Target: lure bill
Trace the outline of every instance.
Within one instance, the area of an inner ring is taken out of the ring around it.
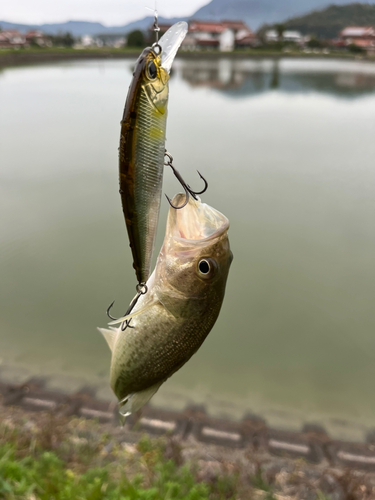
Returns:
[[[125,417],[135,412],[147,402],[167,379],[187,362],[199,348],[211,330],[219,314],[223,302],[227,278],[232,258],[228,237],[229,220],[214,208],[190,197],[186,206],[181,211],[170,208],[168,218],[165,239],[154,271],[147,283],[148,292],[141,297],[130,314],[109,324],[118,324],[130,319],[132,327],[122,331],[121,327],[108,329],[98,329],[104,336],[112,352],[112,357],[110,374],[111,386],[119,401],[121,415]],[[180,204],[185,199],[185,195],[175,195],[173,203]]]
[[[121,200],[133,258],[133,263],[138,283],[145,283],[149,278],[159,216],[161,199],[166,135],[169,73],[176,53],[187,32],[187,23],[181,22],[171,27],[153,47],[144,49],[137,62],[127,97],[121,125],[119,156],[119,176]]]

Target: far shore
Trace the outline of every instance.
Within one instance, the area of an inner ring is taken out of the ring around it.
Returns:
[[[0,67],[27,64],[65,60],[104,59],[136,59],[140,53],[141,49],[114,49],[108,48],[86,49],[74,49],[53,48],[49,49],[40,49],[0,50]],[[308,52],[294,51],[286,52],[274,51],[263,49],[249,49],[247,50],[237,50],[232,52],[206,51],[199,51],[194,52],[180,51],[178,55],[179,59],[208,59],[231,58],[250,58],[254,59],[269,58],[277,59],[282,58],[302,58],[343,59],[354,60],[375,61],[375,57],[353,54],[346,52],[332,52],[328,53],[318,52]]]

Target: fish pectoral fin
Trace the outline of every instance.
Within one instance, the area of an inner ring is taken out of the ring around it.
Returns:
[[[118,324],[142,314],[157,304],[160,301],[152,301],[139,310],[135,312],[131,312],[131,313],[112,322],[108,323],[108,325],[114,325]]]
[[[110,329],[110,330],[102,328],[97,328],[99,332],[103,335],[111,351],[113,352],[114,346],[116,340],[117,334],[117,330],[115,329]]]
[[[126,396],[123,400],[119,402],[119,412],[122,423],[124,418],[134,413],[147,403],[151,398],[157,391],[163,382],[160,382],[142,391],[137,392]]]

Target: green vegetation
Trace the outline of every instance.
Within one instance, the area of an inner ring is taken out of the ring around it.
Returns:
[[[285,30],[285,25],[283,24],[276,24],[275,27],[275,29],[278,35],[278,41],[281,42],[282,42],[283,38],[283,34]]]
[[[75,41],[74,37],[68,32],[64,33],[66,34],[62,34],[50,37],[54,46],[61,46],[70,48],[74,46]]]
[[[0,446],[0,497],[6,499],[37,498],[41,500],[72,500],[76,499],[99,500],[143,500],[175,499],[194,500],[204,500],[208,498],[209,492],[209,487],[202,483],[195,484],[194,478],[187,468],[179,470],[172,461],[159,461],[157,456],[150,455],[143,460],[153,478],[145,483],[145,478],[140,475],[130,480],[115,467],[91,468],[81,473],[66,468],[65,463],[54,452],[44,452],[37,456],[27,456],[21,460],[17,459],[15,447],[11,445]]]
[[[108,435],[99,433],[95,423],[74,419],[67,424],[48,416],[40,427],[25,424],[26,430],[16,430],[3,424],[0,428],[0,498],[6,500],[178,500],[222,500],[235,498],[239,482],[237,474],[218,473],[208,482],[198,478],[198,468],[192,464],[183,464],[180,446],[171,439],[151,440],[145,436],[135,445],[122,445]]]
[[[46,412],[31,415],[15,408],[3,409],[0,404],[0,500],[239,500],[277,500],[275,489],[282,495],[292,491],[291,497],[302,498],[296,492],[304,492],[313,500],[331,500],[320,489],[327,490],[326,471],[312,471],[303,460],[290,462],[286,474],[285,463],[260,462],[250,449],[238,456],[234,450],[227,452],[212,451],[205,446],[197,446],[191,443],[184,448],[178,439],[171,437],[153,439],[143,436],[134,445],[122,440],[131,437],[126,430],[102,425],[96,422],[72,417],[58,417]],[[372,483],[366,485],[356,472],[347,471],[342,474],[330,473],[329,491],[335,494],[342,489],[353,500],[365,500],[367,493],[372,491]]]
[[[324,10],[316,11],[300,17],[293,18],[285,22],[285,29],[291,29],[300,31],[303,35],[312,35],[321,38],[334,38],[338,36],[341,30],[350,25],[368,26],[375,25],[375,5],[371,5],[362,3],[355,3],[347,5],[332,5]]]
[[[323,41],[318,39],[314,37],[312,37],[306,44],[307,47],[313,49],[319,49],[324,48],[325,45]]]
[[[130,32],[127,39],[127,45],[130,47],[137,47],[141,48],[145,47],[145,38],[143,32],[140,30],[135,30],[131,32]]]
[[[354,54],[364,54],[366,52],[362,47],[358,46],[355,44],[350,44],[348,47],[349,52],[353,53]]]

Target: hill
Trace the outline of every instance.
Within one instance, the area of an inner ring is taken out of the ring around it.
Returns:
[[[370,0],[365,4],[352,4],[353,0],[217,0],[213,0],[205,6],[197,10],[190,18],[204,20],[243,19],[253,30],[264,24],[270,25],[279,22],[285,22],[288,27],[298,29],[305,33],[313,33],[320,36],[329,37],[336,36],[337,31],[349,24],[375,24],[372,20],[375,6],[375,0]],[[138,20],[124,25],[107,27],[100,23],[81,21],[69,21],[65,23],[34,25],[27,25],[0,21],[0,28],[5,29],[17,29],[23,33],[31,29],[39,29],[45,33],[54,35],[68,31],[75,36],[117,33],[125,34],[135,29],[146,30],[153,22],[153,16],[148,16]],[[174,23],[188,18],[167,18],[159,17],[159,23]]]
[[[375,26],[375,5],[363,4],[358,3],[350,5],[342,6],[333,5],[321,11],[316,11],[304,16],[294,18],[289,20],[284,23],[286,28],[297,30],[306,35],[313,35],[322,38],[335,38],[342,29],[349,25]]]
[[[55,35],[61,33],[70,32],[74,36],[80,36],[84,34],[92,35],[106,30],[106,27],[100,23],[81,21],[70,21],[63,23],[59,23],[36,25],[30,25],[0,21],[0,26],[2,30],[15,29],[23,33],[32,29],[35,30],[40,30],[47,34]]]
[[[0,21],[0,28],[4,30],[12,29],[16,29],[23,33],[24,33],[32,29],[40,30],[46,34],[55,35],[62,33],[70,32],[74,37],[86,35],[108,34],[113,33],[120,34],[125,34],[135,29],[146,30],[153,22],[154,18],[150,16],[144,18],[124,25],[107,27],[100,23],[83,21],[70,21],[63,23],[56,23],[36,25],[30,25]],[[170,19],[159,17],[159,23],[167,22],[174,23],[187,18],[174,18]]]
[[[196,11],[192,18],[197,19],[213,20],[232,19],[242,19],[253,29],[257,29],[264,23],[270,24],[279,22],[305,14],[314,10],[324,9],[333,4],[342,5],[347,5],[353,2],[353,0],[258,0],[212,0],[209,4]],[[369,0],[370,5],[375,5],[375,0]]]

